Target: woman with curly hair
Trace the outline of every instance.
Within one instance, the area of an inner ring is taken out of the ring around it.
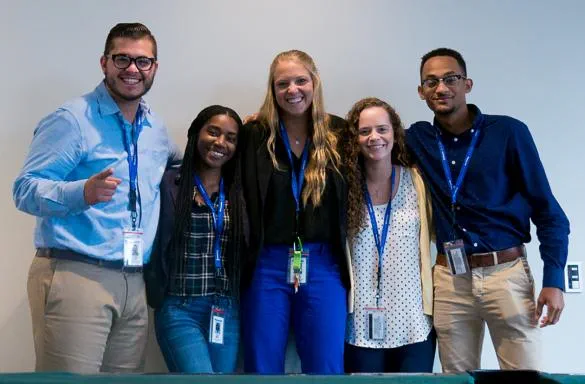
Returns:
[[[348,251],[351,255],[352,290],[350,294],[350,310],[346,337],[345,364],[346,372],[432,372],[435,349],[435,337],[432,328],[432,285],[429,224],[430,209],[421,177],[410,161],[405,144],[405,133],[399,116],[389,104],[376,98],[367,98],[357,102],[347,115],[349,128],[344,150],[344,158],[347,163],[349,192],[348,203]]]
[[[342,209],[346,198],[346,186],[339,170],[338,132],[346,128],[345,120],[325,113],[321,81],[312,57],[301,51],[293,50],[279,53],[271,64],[266,97],[255,120],[245,126],[242,141],[243,149],[242,178],[250,223],[250,247],[247,260],[243,266],[242,325],[245,371],[256,373],[283,373],[289,326],[293,325],[303,373],[343,374],[343,357],[345,322],[347,310],[346,295],[349,279],[345,253],[344,214]]]

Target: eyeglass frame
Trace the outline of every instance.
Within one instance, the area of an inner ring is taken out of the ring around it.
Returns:
[[[111,58],[113,65],[118,69],[123,70],[128,68],[134,63],[135,67],[140,71],[144,71],[145,72],[151,70],[153,66],[157,61],[157,57],[148,57],[144,56],[132,57],[126,54],[113,54],[105,56]],[[129,64],[125,67],[119,67],[116,63],[116,57],[125,57],[129,59]],[[146,69],[141,69],[138,65],[136,60],[148,59],[151,65]]]
[[[421,81],[421,86],[426,89],[434,89],[439,86],[439,85],[442,81],[444,85],[448,87],[452,87],[456,86],[459,81],[462,80],[466,80],[469,78],[465,75],[461,74],[451,74],[441,77],[433,77],[425,79]],[[445,80],[445,79],[454,78],[455,80],[452,84],[448,84]],[[430,81],[434,81],[438,82],[433,86],[429,86],[425,84]]]

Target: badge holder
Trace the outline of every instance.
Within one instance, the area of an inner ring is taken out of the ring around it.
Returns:
[[[288,277],[287,282],[294,285],[295,293],[297,293],[300,285],[303,285],[307,283],[308,271],[308,260],[309,252],[303,250],[301,239],[297,237],[297,241],[293,244],[293,248],[289,250]]]
[[[143,267],[143,231],[140,229],[133,229],[127,228],[123,230],[124,252],[124,267]]]
[[[218,344],[222,345],[224,342],[225,310],[215,305],[213,305],[211,311],[209,331],[209,342],[213,344]]]
[[[460,275],[468,273],[470,270],[469,264],[466,255],[463,241],[460,239],[452,241],[443,243],[444,252],[452,275]]]
[[[385,318],[384,314],[385,308],[365,308],[364,310],[366,314],[366,327],[367,331],[368,339],[374,341],[383,341],[385,337]]]

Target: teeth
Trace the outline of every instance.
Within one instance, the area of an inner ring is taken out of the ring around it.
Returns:
[[[139,81],[139,79],[131,78],[124,78],[122,79],[124,83],[133,85],[138,83]]]
[[[296,104],[302,101],[302,96],[300,96],[296,97],[287,99],[287,102],[292,104]]]
[[[220,158],[224,157],[226,155],[224,154],[219,152],[213,151],[211,151],[210,154],[215,157]]]

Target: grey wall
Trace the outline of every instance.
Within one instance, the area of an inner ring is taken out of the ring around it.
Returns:
[[[584,188],[585,136],[582,121],[585,52],[583,48],[585,3],[579,0],[455,1],[302,0],[287,2],[271,0],[236,1],[91,1],[55,0],[50,2],[1,0],[0,39],[2,90],[0,94],[0,171],[0,232],[2,281],[0,287],[0,371],[28,371],[35,366],[26,291],[26,275],[33,255],[32,234],[34,219],[15,210],[11,196],[12,183],[21,166],[37,122],[65,100],[91,90],[102,79],[98,60],[109,28],[120,21],[142,21],[152,29],[159,41],[160,68],[148,100],[156,111],[164,117],[175,140],[183,147],[188,125],[201,108],[212,103],[228,104],[244,115],[257,110],[265,90],[268,67],[275,53],[296,47],[312,54],[322,74],[328,111],[344,116],[354,101],[366,96],[379,96],[396,106],[406,124],[432,116],[416,93],[419,59],[423,53],[442,45],[461,50],[468,63],[468,72],[476,84],[468,100],[479,105],[485,113],[511,114],[527,123],[537,144],[555,194],[571,220],[570,260],[582,260],[585,253]],[[581,327],[585,306],[582,294],[566,295],[566,309],[559,325],[543,330],[544,357],[543,370],[557,372],[585,372],[582,350],[585,337]],[[535,239],[529,246],[529,259],[537,282],[542,280],[542,267]],[[497,368],[497,361],[488,338],[484,350],[484,368]],[[155,343],[150,348],[148,370],[159,370],[162,366]]]

